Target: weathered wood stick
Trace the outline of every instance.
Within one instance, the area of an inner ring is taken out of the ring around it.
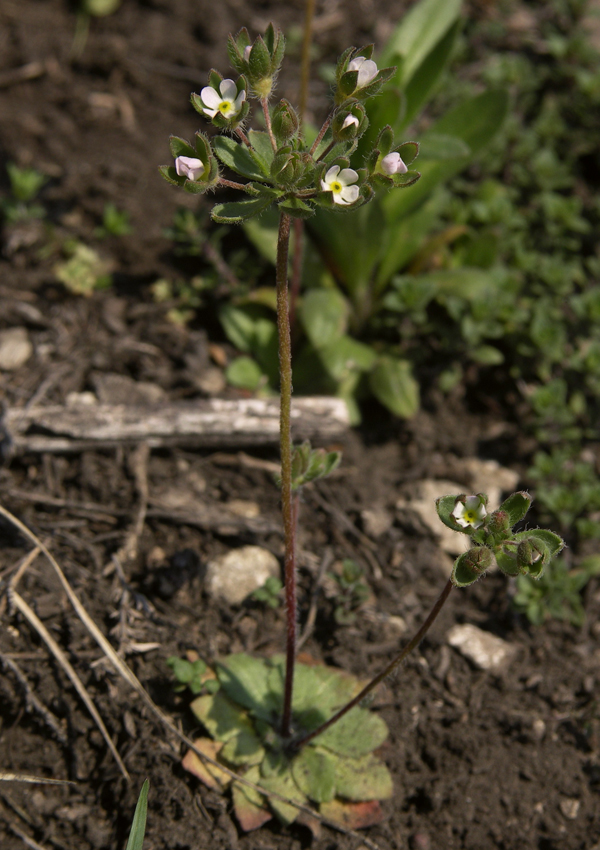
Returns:
[[[198,447],[268,445],[277,443],[279,432],[279,400],[275,398],[228,400],[214,399],[188,403],[171,403],[152,406],[109,405],[105,404],[36,407],[24,410],[12,408],[5,410],[2,424],[11,441],[14,453],[37,452],[71,452],[145,442],[152,448],[179,445]],[[341,399],[329,397],[299,397],[293,402],[292,413],[294,436],[296,440],[309,439],[320,442],[339,439],[347,432],[349,421],[345,403]]]

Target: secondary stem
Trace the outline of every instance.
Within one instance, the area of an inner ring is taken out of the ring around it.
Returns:
[[[277,151],[277,144],[273,133],[269,108],[268,104],[268,100],[266,98],[262,98],[260,102],[264,113],[265,121],[266,126],[273,150],[273,151]]]
[[[293,682],[296,645],[296,581],[295,558],[295,518],[296,510],[292,493],[292,450],[291,417],[292,375],[290,323],[287,275],[290,229],[290,216],[281,212],[280,217],[277,249],[276,282],[277,315],[280,386],[280,444],[281,466],[281,494],[285,547],[284,567],[287,628],[286,659],[286,670],[281,735],[287,739],[291,733],[291,717]]]
[[[297,750],[315,738],[335,723],[362,700],[387,677],[392,673],[395,669],[420,643],[438,615],[448,597],[453,586],[450,578],[446,584],[424,623],[411,640],[391,662],[387,667],[362,689],[360,693],[323,724],[315,730],[294,742],[294,749]]]

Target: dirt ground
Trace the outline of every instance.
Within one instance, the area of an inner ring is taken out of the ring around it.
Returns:
[[[30,359],[16,370],[0,372],[0,400],[9,408],[65,403],[70,393],[93,392],[117,402],[144,386],[170,402],[205,398],[226,351],[214,327],[172,325],[150,295],[150,284],[160,276],[184,275],[190,265],[173,255],[164,233],[177,207],[197,204],[159,179],[156,166],[168,161],[168,134],[190,137],[198,127],[188,93],[204,84],[209,67],[226,68],[225,35],[243,25],[258,32],[272,19],[285,29],[301,24],[303,3],[126,0],[117,15],[93,22],[82,57],[70,59],[75,17],[64,0],[0,0],[0,143],[3,159],[36,168],[51,176],[42,196],[55,235],[32,232],[4,234],[0,271],[0,330],[23,326],[33,347]],[[379,696],[376,706],[391,730],[381,753],[394,776],[396,795],[384,804],[386,821],[364,832],[378,847],[420,850],[592,850],[600,846],[599,582],[585,589],[586,623],[580,630],[555,621],[534,629],[509,604],[515,587],[495,573],[465,591],[455,591],[426,640]],[[48,545],[82,603],[158,704],[187,733],[196,728],[185,697],[174,693],[165,659],[194,648],[206,660],[241,650],[268,655],[282,649],[284,613],[250,601],[230,609],[209,598],[203,580],[209,559],[248,542],[282,555],[278,497],[272,474],[276,448],[200,450],[185,446],[150,450],[127,446],[52,453],[16,453],[0,469],[1,503]],[[317,839],[302,825],[284,829],[273,822],[246,836],[236,827],[230,800],[204,788],[180,767],[182,749],[116,675],[76,616],[48,563],[39,556],[21,577],[18,588],[83,680],[132,779],[126,783],[82,701],[35,631],[5,593],[0,599],[0,771],[72,780],[68,787],[0,782],[0,847],[11,850],[28,846],[56,850],[102,850],[124,847],[139,788],[147,776],[151,783],[146,847],[154,850],[357,849],[357,838],[325,829]],[[303,649],[314,657],[364,677],[390,660],[401,640],[398,617],[405,621],[407,638],[419,625],[444,584],[448,560],[425,525],[395,505],[422,478],[449,478],[470,486],[460,459],[476,457],[507,461],[522,475],[530,447],[490,387],[477,394],[459,391],[444,404],[433,392],[425,394],[424,410],[409,424],[390,419],[378,409],[367,410],[364,425],[344,440],[344,462],[334,477],[306,489],[300,515],[300,621],[305,622],[321,560],[355,559],[363,568],[372,595],[350,626],[334,623],[334,601],[323,594],[314,629]],[[38,249],[67,233],[88,242],[108,200],[130,213],[134,234],[101,244],[115,271],[114,288],[85,299],[68,294],[52,274],[56,256]],[[350,16],[338,0],[317,4],[316,37],[321,59],[331,60],[347,45],[382,40],[406,3],[355,2]],[[508,667],[493,673],[476,668],[446,641],[451,626],[470,622],[508,641],[516,650]],[[233,500],[252,503],[260,522],[240,521],[234,530],[213,518],[192,522],[157,506],[175,495],[201,506],[226,508]],[[7,520],[0,519],[0,592],[32,546]],[[139,515],[140,501],[148,508],[134,557],[122,558],[127,590],[113,566]],[[293,50],[282,88],[294,100],[298,55]],[[328,87],[316,82],[309,106],[318,116]],[[31,62],[36,73],[28,80],[13,74]],[[367,509],[387,519],[378,530],[368,518]]]

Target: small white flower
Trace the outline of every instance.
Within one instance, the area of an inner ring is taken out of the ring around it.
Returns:
[[[252,45],[249,45],[244,48],[243,57],[246,62],[250,61],[249,60],[252,47]]]
[[[358,118],[351,114],[348,114],[344,120],[342,126],[342,130],[352,125],[359,126],[359,122]]]
[[[238,95],[235,82],[229,79],[225,79],[220,83],[218,92],[215,88],[209,86],[202,89],[200,94],[204,107],[205,114],[212,118],[218,113],[228,119],[234,119],[239,113],[246,96],[245,90],[241,90]]]
[[[358,71],[357,88],[361,88],[369,84],[376,76],[378,72],[378,67],[374,61],[361,56],[359,56],[350,62],[347,69],[349,71]]]
[[[178,176],[183,176],[192,181],[196,181],[201,177],[205,170],[205,166],[200,159],[183,156],[178,156],[175,160],[175,166]]]
[[[340,170],[340,165],[333,165],[327,172],[321,182],[321,186],[324,191],[331,191],[333,194],[333,202],[342,205],[348,205],[353,203],[359,198],[359,186],[353,185],[358,179],[358,173],[352,169],[348,168]]]
[[[398,152],[392,152],[381,159],[381,170],[388,175],[392,175],[397,173],[402,174],[406,173],[409,170]]]
[[[476,529],[483,525],[483,521],[487,513],[485,506],[477,495],[466,497],[465,501],[458,500],[452,512],[452,516],[461,527],[466,528],[470,526]]]

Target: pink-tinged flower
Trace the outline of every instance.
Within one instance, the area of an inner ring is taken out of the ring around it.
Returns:
[[[359,126],[359,119],[355,116],[349,113],[344,120],[342,126],[342,130],[352,125]]]
[[[451,514],[459,525],[464,528],[471,527],[476,529],[482,526],[487,513],[486,508],[478,495],[468,496],[465,500],[458,499]]]
[[[244,59],[247,63],[249,60],[252,47],[251,45],[247,45],[244,49],[243,56]]]
[[[227,119],[234,119],[240,112],[247,93],[243,90],[237,93],[237,88],[235,82],[229,79],[223,79],[219,86],[219,90],[209,86],[202,88],[200,95],[203,103],[203,107],[205,114],[212,118],[218,113]]]
[[[386,155],[381,161],[381,170],[387,175],[404,174],[409,170],[398,152],[393,152]]]
[[[178,156],[175,160],[175,167],[178,176],[182,176],[192,181],[196,181],[201,177],[205,170],[205,166],[200,159],[183,156]]]
[[[358,173],[352,169],[348,168],[340,170],[340,165],[333,165],[327,172],[321,182],[322,191],[332,191],[334,203],[342,205],[349,205],[355,202],[359,196],[359,186],[350,184],[355,184],[358,179]]]
[[[377,64],[372,60],[359,56],[350,62],[347,69],[349,71],[358,71],[357,88],[361,88],[369,84],[376,76],[378,72]]]

